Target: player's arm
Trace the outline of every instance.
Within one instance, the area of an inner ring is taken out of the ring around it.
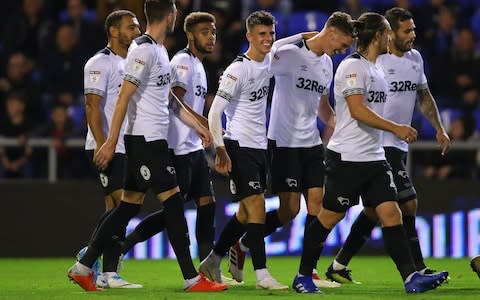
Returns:
[[[126,114],[129,102],[131,98],[137,89],[137,85],[127,80],[124,80],[121,87],[117,100],[111,122],[109,131],[108,136],[105,142],[98,151],[94,157],[94,161],[98,167],[102,170],[106,168],[113,157],[115,148],[118,141],[119,136],[122,124]]]
[[[281,47],[282,46],[289,44],[294,44],[299,42],[303,40],[307,40],[319,33],[315,31],[311,32],[306,32],[300,33],[290,36],[280,39],[274,42],[272,49],[272,51]]]
[[[420,109],[422,113],[429,121],[436,131],[436,138],[438,142],[442,147],[442,151],[441,154],[444,155],[448,152],[449,148],[450,140],[448,134],[443,126],[437,106],[435,101],[427,85],[426,89],[421,89],[417,91],[419,98],[420,105]]]
[[[191,108],[182,101],[176,97],[176,96],[172,91],[169,103],[169,109],[183,122],[188,126],[194,129],[202,140],[203,147],[208,147],[212,141],[212,136],[207,127],[203,126],[199,120],[191,113],[194,110]],[[186,108],[189,107],[189,109]]]
[[[105,115],[101,105],[103,98],[102,96],[95,94],[85,94],[86,115],[87,123],[94,137],[98,149],[105,141],[106,137],[104,136],[103,129],[103,122],[105,122]]]
[[[186,110],[194,116],[201,125],[208,129],[208,119],[204,117],[205,116],[199,114],[188,105],[184,100],[184,95],[186,94],[186,90],[179,86],[176,86],[171,89],[171,91],[174,95],[173,99],[171,100],[180,102],[180,104],[184,106]]]
[[[345,97],[352,118],[369,126],[386,131],[392,132],[399,138],[406,141],[408,143],[414,142],[417,138],[417,131],[413,128],[407,125],[398,124],[382,117],[365,105],[365,94],[353,94]]]
[[[335,115],[334,111],[329,102],[329,97],[327,93],[326,95],[322,95],[320,101],[318,109],[318,115],[321,121],[325,124],[333,128],[334,128],[335,124]]]
[[[223,112],[227,106],[229,102],[225,99],[217,95],[214,99],[209,112],[208,117],[209,127],[213,137],[213,143],[216,150],[216,154],[215,167],[216,171],[223,175],[227,176],[231,169],[231,161],[226,150],[223,139],[223,131],[221,118]]]

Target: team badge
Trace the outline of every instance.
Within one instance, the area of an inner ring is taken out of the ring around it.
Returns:
[[[148,167],[144,165],[143,164],[140,168],[140,173],[144,180],[149,180],[151,177],[151,173]]]
[[[100,71],[90,71],[89,74],[89,79],[91,83],[97,83],[99,81],[101,73]]]
[[[105,173],[100,173],[99,176],[101,184],[105,189],[107,187],[109,182],[108,178],[109,177],[104,174]]]

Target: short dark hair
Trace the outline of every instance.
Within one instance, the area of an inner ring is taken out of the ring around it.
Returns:
[[[275,17],[270,13],[266,11],[255,11],[248,16],[246,20],[246,27],[247,31],[251,31],[252,28],[256,25],[265,25],[269,26],[270,25],[274,25],[276,22]]]
[[[365,50],[375,37],[377,32],[383,32],[388,28],[384,21],[386,20],[385,17],[377,13],[371,12],[366,12],[361,15],[357,20],[353,21],[354,27],[354,35],[357,39],[357,46],[360,51]]]
[[[149,23],[162,21],[167,15],[175,10],[175,0],[145,0],[144,7],[144,11],[146,18]]]
[[[402,21],[413,19],[413,16],[410,11],[407,10],[399,7],[395,7],[386,11],[385,16],[385,17],[388,21],[389,22],[392,29],[394,31],[398,30],[399,26],[399,22],[404,22]]]
[[[349,35],[353,36],[354,30],[353,21],[350,15],[346,13],[338,11],[337,11],[333,13],[332,13],[325,23],[326,27],[334,27],[346,34]]]
[[[184,23],[184,31],[187,32],[191,32],[194,26],[200,23],[204,23],[206,22],[211,23],[215,23],[216,21],[215,17],[211,14],[206,12],[192,12],[186,16]]]
[[[136,15],[132,12],[128,10],[117,10],[112,12],[106,17],[104,28],[105,26],[105,31],[108,39],[110,36],[109,28],[112,27],[116,27],[118,28],[120,26],[121,20],[124,16],[129,16],[136,19]]]

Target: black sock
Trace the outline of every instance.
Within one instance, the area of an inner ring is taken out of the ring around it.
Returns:
[[[370,238],[372,230],[376,226],[376,222],[371,221],[365,214],[362,210],[352,225],[351,230],[349,234],[342,247],[338,253],[335,259],[340,264],[347,266],[354,255],[359,251],[366,241]]]
[[[106,218],[113,210],[114,209],[110,209],[110,210],[105,211],[101,216],[96,226],[93,231],[89,242],[93,241],[94,238],[96,234],[102,223]]]
[[[410,247],[414,263],[417,271],[425,269],[426,265],[424,264],[423,257],[420,245],[418,238],[418,234],[415,227],[415,216],[411,216],[403,215],[403,224],[407,237]]]
[[[190,241],[189,242],[188,230],[184,214],[183,199],[180,193],[176,193],[165,201],[163,202],[164,208],[165,224],[170,242],[175,253],[184,278],[185,279],[191,279],[198,275],[192,261],[189,249]]]
[[[105,248],[103,252],[103,259],[102,263],[103,267],[103,272],[117,272],[119,259],[121,254],[121,247],[119,243],[116,243],[112,245]]]
[[[415,272],[415,268],[406,236],[405,231],[402,225],[395,225],[397,226],[384,227],[382,228],[383,236],[385,247],[387,252],[395,263],[404,281],[411,273]]]
[[[125,239],[122,245],[121,250],[122,253],[125,254],[133,248],[137,243],[142,242],[160,232],[165,228],[165,223],[164,210],[163,208],[145,217]]]
[[[206,258],[212,249],[213,247],[215,231],[215,201],[206,205],[200,206],[197,208],[196,229],[196,236],[198,248],[198,252],[200,261]]]
[[[233,215],[232,217],[225,226],[221,233],[218,241],[215,245],[213,249],[215,253],[221,257],[223,257],[231,246],[235,244],[238,240],[246,231],[246,226],[238,221],[236,215]]]
[[[119,205],[115,208],[112,211],[104,220],[94,236],[85,256],[79,261],[85,265],[91,267],[100,254],[107,247],[111,246],[120,241],[124,238],[125,229],[131,219],[139,212],[141,205],[137,204],[133,204],[121,201]],[[96,257],[93,256],[95,252]],[[93,249],[89,251],[91,247]]]
[[[245,236],[242,240],[242,242],[246,242],[249,246],[250,253],[252,260],[254,270],[262,269],[266,268],[266,256],[265,249],[264,232],[265,224],[251,223],[247,223],[247,231]]]
[[[264,235],[265,237],[270,235],[275,232],[277,228],[282,226],[283,225],[280,221],[278,216],[278,212],[277,210],[273,210],[266,213],[265,222],[265,230]]]
[[[324,227],[316,217],[315,220],[310,223],[305,231],[303,242],[303,249],[300,263],[299,272],[302,275],[311,276],[314,267],[319,258],[324,246],[325,241],[327,238],[331,230]]]
[[[305,234],[309,224],[317,218],[315,217],[317,216],[313,215],[307,213],[305,222],[304,227],[304,237],[305,235]],[[317,267],[318,258],[316,262],[315,260],[314,269],[318,268]]]

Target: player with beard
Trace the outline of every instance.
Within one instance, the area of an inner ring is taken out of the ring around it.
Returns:
[[[410,126],[396,123],[381,117],[386,99],[388,88],[383,70],[375,65],[378,56],[387,53],[391,30],[388,21],[382,16],[376,13],[363,13],[355,23],[358,51],[341,61],[334,78],[334,93],[336,108],[336,122],[333,134],[327,146],[325,157],[325,192],[323,206],[318,215],[306,228],[303,243],[303,250],[299,270],[294,279],[293,288],[300,293],[321,293],[312,281],[312,271],[320,255],[328,235],[333,228],[344,216],[349,207],[357,205],[361,195],[363,205],[377,215],[381,223],[385,246],[401,275],[406,293],[419,293],[435,288],[449,276],[447,272],[431,275],[420,274],[416,270],[402,223],[400,210],[396,198],[396,190],[391,169],[386,161],[382,141],[382,131],[391,132],[408,143],[416,140],[418,132]]]
[[[69,270],[68,276],[88,292],[97,290],[93,282],[91,267],[104,248],[122,239],[122,233],[131,219],[138,213],[143,202],[146,191],[151,189],[164,206],[165,225],[183,275],[185,291],[220,291],[226,289],[226,285],[215,283],[198,273],[193,265],[189,250],[188,230],[184,216],[183,201],[176,180],[172,154],[168,147],[167,141],[169,118],[170,67],[168,54],[163,44],[166,34],[173,31],[177,12],[174,0],[146,0],[144,6],[147,22],[146,33],[134,41],[130,47],[125,68],[125,75],[112,119],[108,138],[95,155],[94,160],[99,170],[105,170],[112,159],[125,115],[127,119],[125,131],[125,144],[127,163],[122,201],[102,223],[83,258]],[[185,122],[196,130],[206,145],[210,144],[211,134],[188,111],[177,106],[173,111]]]
[[[100,219],[92,235],[93,239],[98,228],[103,221],[121,201],[122,188],[125,169],[125,149],[122,137],[116,145],[115,154],[109,167],[103,171],[99,171],[93,164],[94,154],[104,142],[109,130],[108,126],[111,120],[120,87],[123,79],[125,59],[132,40],[140,35],[139,24],[136,17],[132,12],[125,10],[117,10],[108,15],[105,22],[105,28],[108,39],[108,45],[89,59],[84,68],[84,89],[88,130],[85,145],[86,155],[92,163],[92,167],[99,179],[104,195],[106,211]],[[120,252],[119,245],[113,245],[106,248],[103,254],[103,271],[96,280],[96,285],[105,288],[140,288],[143,286],[136,284],[132,284],[126,281],[117,273],[117,269]],[[77,254],[77,259],[81,259],[86,251],[86,247]],[[97,263],[94,268],[97,273],[99,267]]]
[[[400,124],[411,124],[417,96],[420,102],[420,108],[422,112],[436,130],[436,139],[442,147],[442,156],[448,151],[450,140],[442,124],[436,104],[429,89],[426,77],[423,70],[423,60],[421,54],[416,50],[412,48],[415,37],[415,26],[412,14],[407,10],[400,8],[392,8],[386,12],[385,16],[392,28],[393,34],[389,49],[390,53],[380,55],[375,64],[383,70],[388,84],[387,100],[384,108],[383,117]],[[417,207],[417,198],[415,189],[406,170],[406,161],[408,149],[408,143],[390,132],[385,132],[383,138],[386,159],[392,168],[393,177],[398,193],[397,201],[402,212],[402,222],[406,232],[416,269],[419,273],[431,274],[436,272],[427,267],[424,262],[415,225],[415,219]],[[349,262],[367,240],[378,221],[376,215],[366,208],[359,215],[352,226],[351,231],[342,248],[326,272],[328,278],[343,283],[355,283],[347,266]]]

